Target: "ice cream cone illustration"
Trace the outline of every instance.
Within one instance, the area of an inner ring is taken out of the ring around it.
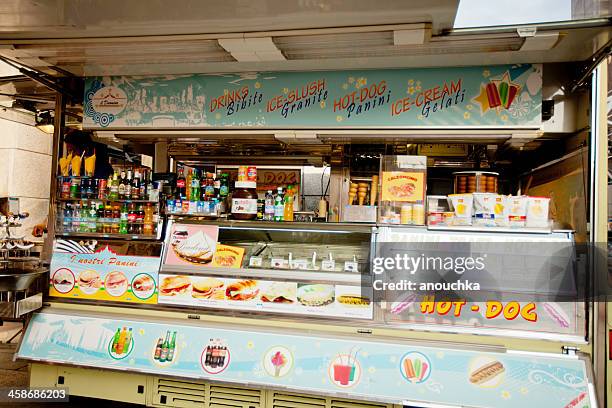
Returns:
[[[280,351],[276,351],[278,352],[274,353],[271,359],[271,362],[274,368],[274,377],[279,377],[281,369],[287,364],[287,359]]]

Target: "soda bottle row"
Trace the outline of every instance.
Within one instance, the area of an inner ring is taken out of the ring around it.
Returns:
[[[222,201],[229,195],[229,175],[226,173],[216,172],[218,173],[200,172],[196,169],[190,170],[186,177],[183,170],[180,168],[177,179],[175,189],[174,199],[177,200],[193,202],[204,201],[212,201],[213,197]]]
[[[111,346],[111,350],[117,355],[121,355],[129,352],[131,344],[133,337],[132,328],[127,329],[126,326],[122,328],[118,328],[113,338]]]
[[[165,338],[159,337],[157,343],[154,353],[154,360],[161,362],[169,362],[173,361],[176,349],[176,337],[177,333],[175,330],[170,337],[170,331],[167,331]]]
[[[122,200],[141,200],[158,201],[159,193],[154,182],[152,180],[152,172],[146,170],[136,171],[132,174],[131,168],[127,173],[123,169],[120,173],[116,171],[107,179],[97,179],[89,177],[61,177],[61,190],[60,197],[64,199],[79,199]]]
[[[93,233],[116,234],[149,235],[155,235],[157,224],[157,215],[152,203],[142,204],[137,205],[133,203],[94,202],[83,201],[74,203],[63,203],[58,212],[58,229],[64,233]]]
[[[219,368],[224,366],[226,361],[227,355],[228,353],[227,348],[220,339],[210,339],[205,351],[204,366],[214,369]]]

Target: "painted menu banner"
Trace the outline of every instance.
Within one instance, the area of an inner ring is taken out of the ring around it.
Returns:
[[[160,293],[158,304],[168,304],[234,310],[256,311],[318,316],[373,319],[373,303],[370,296],[364,296],[361,287],[321,284],[305,284],[294,282],[284,282],[249,279],[232,279],[219,277],[191,276],[167,274],[160,274]]]
[[[347,71],[275,72],[206,75],[200,74],[141,77],[118,76],[86,78],[84,101],[84,128],[192,128],[223,127],[298,128],[343,127],[539,127],[541,123],[542,66],[537,64],[515,64],[511,65],[467,67]]]
[[[55,247],[51,262],[49,295],[56,297],[136,303],[157,304],[158,271],[160,264],[160,256],[146,256],[120,255],[108,246],[100,246],[95,251],[91,246],[73,241],[60,239],[55,241]]]
[[[556,353],[509,353],[456,347],[426,346],[400,341],[380,342],[344,337],[290,334],[282,331],[268,332],[261,329],[222,328],[196,322],[161,320],[153,322],[43,313],[35,313],[27,327],[16,357],[23,359],[138,372],[266,387],[280,387],[301,392],[344,396],[357,399],[372,400],[415,406],[425,403],[455,406],[513,408],[518,406],[544,408],[597,407],[587,373],[589,369],[585,360]]]
[[[206,225],[193,225],[173,223],[170,229],[170,235],[169,242],[164,261],[164,265],[190,265],[198,267],[207,266],[211,266],[217,245],[218,235],[218,226]],[[229,254],[226,260],[229,260]]]

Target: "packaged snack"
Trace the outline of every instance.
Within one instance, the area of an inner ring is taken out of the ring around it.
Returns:
[[[475,219],[474,224],[484,226],[495,226],[495,200],[496,194],[486,193],[473,193],[474,209],[474,213]]]
[[[510,227],[523,227],[525,226],[527,211],[527,196],[509,196],[507,202],[508,219],[508,223]]]
[[[527,227],[534,228],[545,228],[549,226],[549,206],[550,198],[542,197],[527,197],[526,224]]]
[[[453,225],[472,225],[473,194],[452,194],[448,196],[450,204],[454,210],[454,214]]]
[[[494,205],[493,210],[495,217],[494,222],[496,226],[508,226],[508,199],[506,196],[495,194],[493,200],[494,198]]]

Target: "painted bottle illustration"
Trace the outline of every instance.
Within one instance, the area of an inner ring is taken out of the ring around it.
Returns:
[[[124,352],[128,352],[130,349],[130,347],[132,340],[133,335],[132,328],[129,328],[129,329],[126,336],[124,348]]]
[[[170,362],[173,360],[175,352],[176,344],[176,336],[177,332],[175,330],[172,335],[172,338],[169,347],[168,355],[166,361]]]
[[[162,349],[159,361],[164,363],[167,359],[169,351],[170,335],[170,331],[167,331],[166,336],[164,342],[162,346]]]
[[[119,336],[116,346],[115,353],[119,355],[123,354],[124,352],[125,343],[127,334],[127,328],[123,327]]]
[[[120,328],[117,328],[117,330],[114,336],[111,347],[112,351],[116,353],[117,351],[117,345],[119,341],[121,330]]]
[[[208,344],[205,350],[205,354],[204,365],[211,369],[223,368],[225,364],[227,357],[227,347],[223,345],[222,341],[219,339],[210,339]]]
[[[163,344],[163,340],[165,340],[161,337],[159,338],[158,339],[157,344],[155,349],[154,358],[156,360],[160,360]]]

